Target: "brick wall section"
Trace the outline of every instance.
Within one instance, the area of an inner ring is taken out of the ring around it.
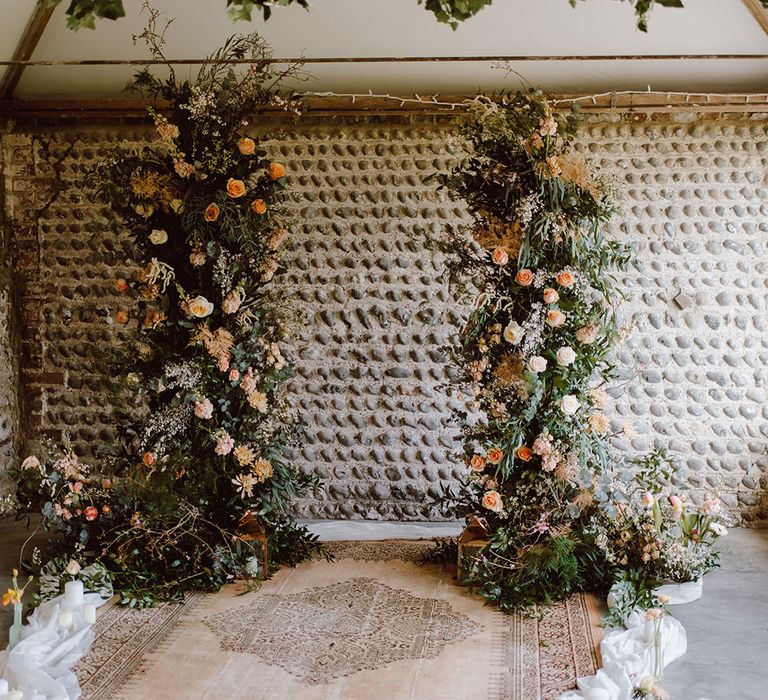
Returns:
[[[289,169],[296,191],[297,227],[285,256],[288,272],[286,280],[306,318],[296,328],[297,376],[288,385],[307,422],[307,442],[296,456],[302,468],[316,472],[327,482],[325,493],[298,503],[304,516],[420,520],[419,499],[453,482],[459,473],[451,458],[453,400],[445,391],[446,369],[440,348],[457,326],[461,313],[439,276],[440,264],[413,234],[421,227],[439,227],[464,216],[460,207],[436,192],[425,176],[447,167],[457,156],[449,138],[456,126],[422,118],[411,121],[348,120],[326,125],[310,122],[285,127],[270,147]],[[636,329],[621,357],[627,372],[640,375],[615,402],[614,420],[634,419],[639,433],[627,448],[668,447],[687,464],[694,496],[720,484],[726,499],[750,524],[768,523],[768,434],[765,246],[768,242],[768,138],[765,121],[757,116],[704,116],[691,114],[646,121],[594,118],[586,124],[578,146],[604,167],[616,172],[626,193],[624,212],[612,225],[612,234],[635,245],[639,260],[622,281],[632,296],[623,313]],[[107,320],[117,301],[110,282],[131,268],[125,236],[81,185],[85,171],[114,141],[144,139],[142,129],[67,128],[4,136],[8,209],[16,227],[24,334],[23,380],[28,427],[57,437],[67,430],[85,455],[99,439],[110,437],[109,396],[100,388],[101,364],[96,351],[117,337]]]

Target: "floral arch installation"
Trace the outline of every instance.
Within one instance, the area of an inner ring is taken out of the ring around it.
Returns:
[[[115,281],[126,302],[114,316],[126,339],[112,359],[122,439],[95,469],[84,465],[68,447],[26,460],[16,475],[19,500],[26,511],[39,510],[58,538],[44,572],[57,582],[71,559],[85,561],[94,590],[110,579],[129,604],[141,606],[179,597],[189,588],[214,589],[236,577],[254,578],[267,572],[262,542],[269,540],[269,560],[294,564],[319,550],[317,540],[291,518],[291,501],[319,484],[288,460],[289,449],[300,444],[300,420],[279,389],[292,372],[283,343],[287,330],[281,296],[269,283],[280,267],[280,248],[289,232],[284,165],[270,160],[249,127],[249,117],[264,107],[296,110],[297,102],[278,93],[280,76],[272,72],[268,48],[256,35],[234,37],[202,67],[195,82],[161,81],[145,70],[136,75],[133,86],[147,98],[157,134],[149,145],[119,148],[93,174],[93,186],[130,230],[140,264],[133,279]],[[465,201],[474,222],[431,239],[430,245],[445,255],[452,281],[466,293],[468,276],[481,292],[454,355],[472,402],[462,413],[466,477],[458,493],[448,493],[439,502],[449,516],[481,516],[488,545],[466,565],[481,594],[508,610],[526,609],[581,590],[606,588],[618,578],[628,584],[627,605],[648,599],[658,579],[686,580],[711,568],[719,505],[714,498],[696,513],[671,488],[671,470],[662,454],[652,454],[629,465],[639,476],[622,488],[612,478],[622,460],[610,451],[610,423],[601,410],[613,368],[611,352],[618,336],[616,270],[629,262],[630,250],[603,237],[602,227],[614,213],[614,187],[571,148],[577,127],[576,115],[556,112],[541,93],[534,91],[498,100],[479,98],[470,103],[466,126],[467,158],[438,179],[454,196]],[[163,42],[151,25],[145,36],[156,58]],[[240,74],[224,61],[248,58],[252,67]]]

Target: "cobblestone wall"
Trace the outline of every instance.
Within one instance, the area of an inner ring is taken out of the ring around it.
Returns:
[[[307,421],[307,441],[296,457],[304,469],[316,471],[326,482],[325,492],[298,505],[302,516],[421,519],[419,501],[455,480],[458,470],[450,458],[452,401],[442,387],[447,371],[440,348],[455,329],[461,314],[439,277],[440,264],[414,235],[420,227],[436,227],[462,216],[461,208],[437,194],[425,178],[455,158],[448,136],[456,126],[429,122],[383,123],[350,121],[325,126],[309,123],[289,128],[271,145],[294,179],[298,225],[286,255],[288,284],[306,315],[296,330],[297,375],[290,385]],[[642,450],[654,445],[668,447],[690,467],[688,482],[696,494],[721,484],[727,501],[752,523],[768,522],[768,434],[765,246],[768,242],[768,139],[765,120],[744,117],[680,115],[676,121],[594,121],[586,125],[579,146],[601,165],[616,172],[626,191],[625,213],[613,225],[613,235],[636,245],[637,264],[624,278],[632,297],[624,312],[637,329],[621,360],[640,375],[613,407],[616,421],[634,418],[639,434],[626,447]],[[84,170],[116,139],[142,139],[142,130],[68,129],[9,134],[3,138],[9,210],[13,212],[23,304],[24,384],[27,426],[57,437],[68,429],[83,454],[100,439],[110,437],[108,397],[99,389],[100,364],[96,350],[115,337],[106,320],[115,302],[110,281],[131,269],[126,241],[103,207],[93,203],[81,187]]]

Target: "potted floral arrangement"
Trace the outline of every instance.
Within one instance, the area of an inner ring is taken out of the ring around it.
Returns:
[[[600,505],[594,512],[590,528],[595,542],[606,558],[619,572],[618,583],[609,602],[623,601],[621,607],[626,608],[643,600],[653,604],[653,597],[665,596],[672,605],[692,601],[702,596],[702,576],[718,565],[718,553],[714,546],[715,542],[726,533],[730,520],[718,497],[707,493],[698,507],[674,483],[680,481],[680,472],[663,451],[657,451],[629,463],[631,470],[621,479],[612,479],[605,487]]]

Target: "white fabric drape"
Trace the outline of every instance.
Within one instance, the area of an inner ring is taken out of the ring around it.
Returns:
[[[76,700],[82,696],[78,681],[71,669],[85,653],[93,641],[92,625],[85,621],[81,612],[73,612],[74,624],[71,629],[63,629],[58,622],[63,596],[58,596],[36,607],[23,629],[21,640],[13,650],[0,652],[0,678],[7,680],[11,688],[23,691],[25,700]],[[84,602],[98,607],[107,601],[97,593],[85,593]]]

